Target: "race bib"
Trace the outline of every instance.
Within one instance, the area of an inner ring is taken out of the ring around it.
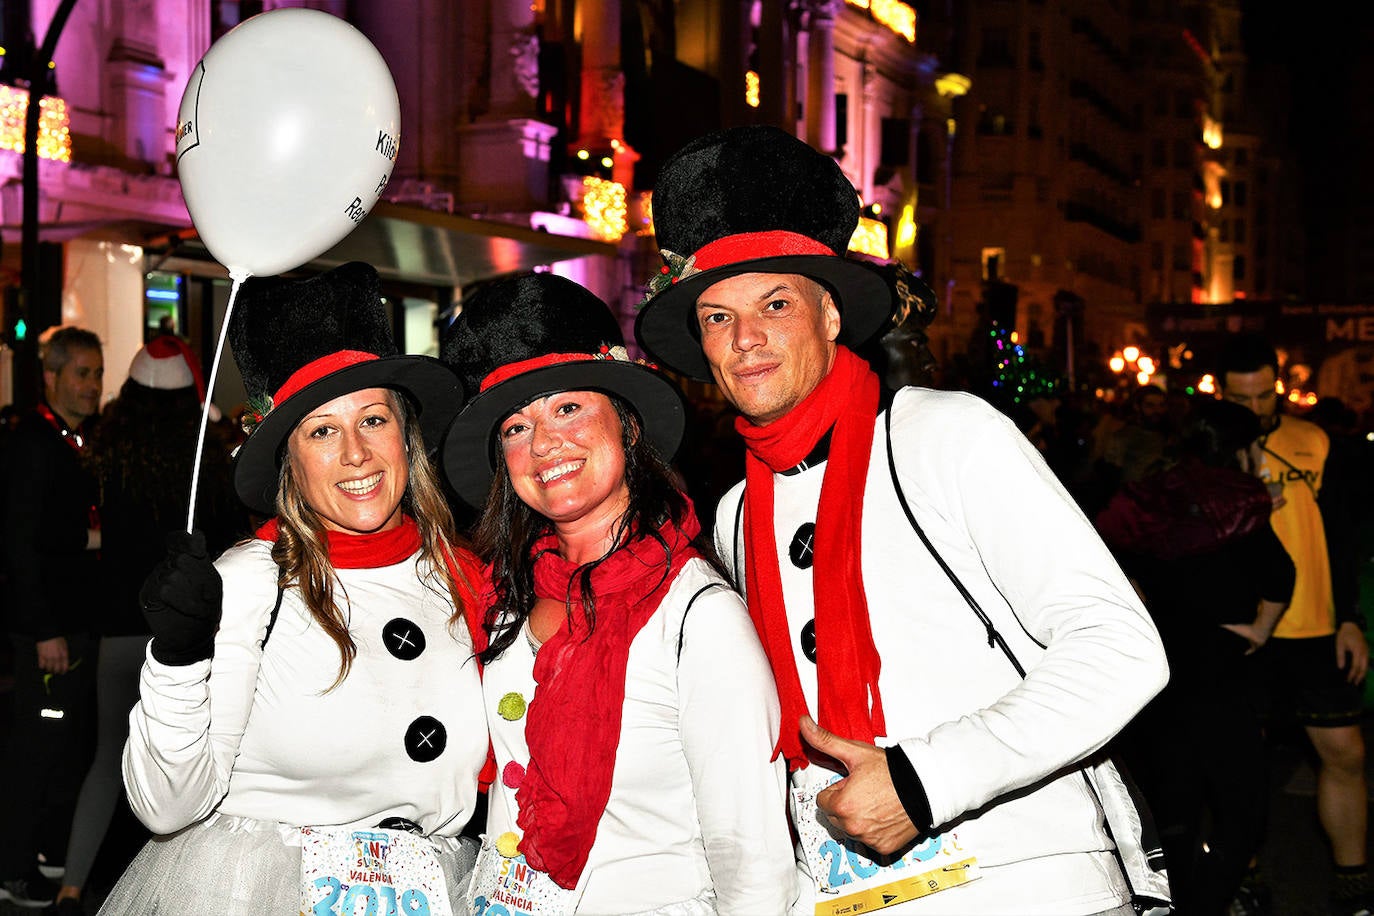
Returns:
[[[813,765],[794,774],[791,795],[793,820],[813,885],[816,916],[854,916],[912,900],[967,883],[979,877],[976,857],[961,845],[956,830],[926,838],[896,859],[884,857],[835,829],[816,805],[816,794],[841,777]]]
[[[484,836],[469,888],[470,916],[566,916],[576,909],[579,894],[558,885],[545,873],[532,868],[516,848],[518,841],[513,834],[505,834],[497,840]]]
[[[301,828],[302,841],[300,913],[304,916],[454,916],[436,848],[429,840],[405,831],[377,828],[361,829],[317,828]]]

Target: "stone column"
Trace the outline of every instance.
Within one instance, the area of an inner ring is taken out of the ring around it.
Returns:
[[[835,94],[834,28],[840,0],[804,0],[808,31],[807,50],[807,139],[819,150],[829,153],[836,153],[836,117]]]
[[[612,179],[628,188],[633,186],[633,167],[639,157],[624,141],[624,96],[625,80],[620,57],[620,0],[581,0],[577,16],[581,26],[581,49],[582,59],[578,146],[590,150],[594,156],[612,155],[614,160]]]
[[[539,42],[535,27],[534,13],[529,3],[499,0],[490,5],[490,57],[491,63],[489,108],[485,118],[490,119],[513,118],[530,118],[537,115],[535,104],[539,89]]]
[[[156,47],[157,13],[153,0],[131,0],[111,7],[113,39],[106,64],[109,81],[107,104],[112,118],[110,138],[127,157],[161,167],[167,155],[167,86],[171,79]]]
[[[532,5],[524,0],[498,0],[487,5],[489,20],[485,33],[489,66],[486,76],[488,97],[482,113],[471,123],[458,125],[460,165],[458,177],[460,199],[470,204],[483,203],[491,213],[529,212],[545,209],[550,203],[549,157],[557,128],[538,119],[539,71],[539,42]]]
[[[874,186],[874,175],[881,162],[882,134],[882,121],[879,109],[879,82],[877,68],[871,63],[866,62],[861,65],[862,83],[860,106],[857,121],[857,137],[851,136],[846,158],[857,165],[859,176],[858,188],[866,203],[874,202],[877,190]],[[853,110],[853,100],[851,100],[851,113]],[[859,149],[854,149],[856,140]]]
[[[786,126],[795,133],[796,87],[795,79],[788,80],[792,71],[789,39],[796,33],[791,18],[785,16],[780,3],[762,3],[760,13],[760,22],[757,30],[759,71],[761,96],[758,116],[761,123]]]

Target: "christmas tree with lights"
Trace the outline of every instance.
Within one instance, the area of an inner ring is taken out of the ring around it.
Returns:
[[[1012,330],[994,323],[987,332],[989,336],[990,380],[992,399],[1004,404],[1021,405],[1037,397],[1052,397],[1059,393],[1061,383],[1058,374],[1047,368],[1022,346],[1014,341]]]

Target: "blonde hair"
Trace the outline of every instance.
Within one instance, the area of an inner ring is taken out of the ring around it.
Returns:
[[[338,646],[341,658],[339,675],[326,692],[335,688],[348,676],[357,650],[344,615],[334,596],[335,571],[328,554],[326,533],[317,513],[307,504],[291,469],[291,462],[287,456],[281,462],[277,500],[278,536],[271,555],[280,570],[278,583],[281,588],[298,588],[311,617]],[[466,602],[475,599],[476,583],[468,582],[459,568],[454,566],[461,581],[455,579],[445,558],[460,544],[450,510],[427,454],[416,415],[402,394],[388,389],[391,406],[402,421],[407,446],[409,479],[401,501],[401,510],[415,519],[422,540],[421,552],[438,584],[447,592],[455,608],[447,623],[452,631],[463,621]]]

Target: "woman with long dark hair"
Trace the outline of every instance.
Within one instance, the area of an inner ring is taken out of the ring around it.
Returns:
[[[744,605],[703,554],[695,512],[665,464],[683,433],[683,407],[676,389],[656,369],[628,360],[617,323],[605,304],[581,286],[547,273],[492,283],[465,302],[443,352],[476,395],[455,421],[444,443],[444,467],[459,495],[482,510],[474,545],[489,565],[492,592],[476,622],[483,673],[483,694],[497,767],[483,843],[469,893],[474,914],[499,905],[526,913],[784,913],[797,895],[782,760],[773,754],[780,713],[770,669]]]
[[[1122,750],[1150,804],[1160,833],[1179,912],[1208,916],[1224,915],[1263,836],[1267,787],[1262,729],[1252,706],[1250,659],[1268,640],[1287,605],[1295,583],[1295,566],[1269,523],[1273,505],[1265,485],[1253,473],[1259,465],[1260,422],[1251,411],[1234,403],[1208,399],[1195,402],[1183,424],[1168,467],[1120,489],[1094,521],[1136,586],[1159,629],[1170,666],[1171,681],[1122,734]]]

